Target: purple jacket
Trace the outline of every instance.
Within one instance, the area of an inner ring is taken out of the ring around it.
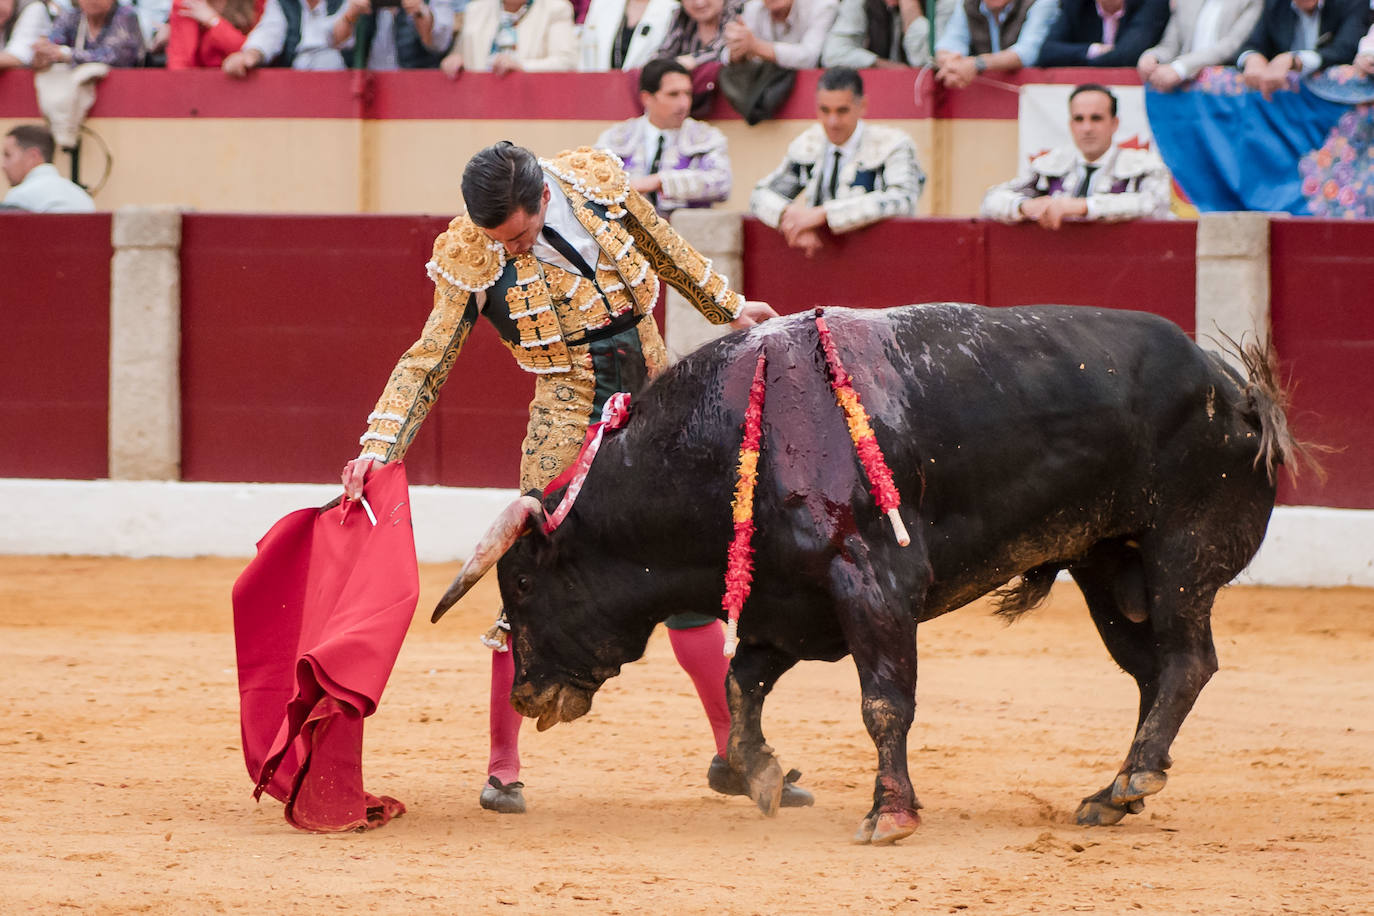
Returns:
[[[663,154],[657,171],[663,172],[663,190],[657,196],[656,207],[663,216],[681,207],[706,207],[729,197],[732,178],[725,137],[718,129],[689,117],[678,131],[665,132]],[[639,117],[616,124],[603,133],[594,146],[609,150],[621,159],[630,176],[647,176],[651,164],[646,146],[647,118]]]

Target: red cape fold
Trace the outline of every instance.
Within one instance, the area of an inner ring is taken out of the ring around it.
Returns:
[[[302,509],[283,517],[258,543],[258,554],[236,581],[233,591],[234,625],[238,665],[243,752],[257,798],[264,791],[286,804],[286,820],[302,830],[337,831],[380,826],[406,809],[395,798],[370,796],[361,786],[362,719],[375,711],[417,604],[419,585],[407,483],[402,463],[383,466],[366,484],[365,496],[378,521],[374,527],[362,506]]]

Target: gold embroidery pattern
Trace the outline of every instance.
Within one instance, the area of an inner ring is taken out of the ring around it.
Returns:
[[[612,320],[604,298],[597,293],[596,286],[581,276],[559,268],[555,265],[543,264],[544,277],[557,310],[563,327],[574,329],[595,329],[606,325]]]
[[[451,221],[447,230],[436,237],[431,260],[426,266],[430,276],[437,282],[441,278],[467,292],[478,292],[486,289],[498,279],[506,264],[504,247],[492,241],[464,214],[456,217]]]
[[[399,360],[371,417],[368,431],[363,438],[362,456],[372,455],[387,462],[402,459],[437,397],[475,320],[475,310],[467,309],[470,293],[443,282],[436,290],[434,306],[420,337]]]
[[[611,217],[618,218],[624,213],[623,204],[630,191],[629,177],[620,158],[608,151],[584,146],[571,151],[565,151],[549,160],[541,160],[540,164],[564,184],[574,189],[583,197],[606,206]]]
[[[574,352],[571,371],[557,376],[540,376],[536,382],[535,394],[530,406],[530,419],[522,449],[519,490],[543,489],[567,466],[575,460],[590,422],[595,393],[595,379],[589,348],[577,347]]]
[[[710,269],[712,265],[675,232],[667,222],[660,218],[651,204],[636,192],[632,191],[627,200],[628,216],[621,221],[638,248],[661,278],[680,292],[709,321],[715,324],[725,324],[737,317],[743,305],[743,297],[728,287],[726,278]]]
[[[568,366],[568,349],[562,338],[562,331],[551,297],[551,292],[536,258],[528,252],[515,257],[516,281],[506,292],[506,304],[510,317],[514,319],[519,337],[519,349],[511,348],[521,366],[537,373],[566,371]]]
[[[636,248],[635,241],[618,220],[604,220],[586,204],[587,198],[575,187],[565,189],[578,220],[591,235],[610,260],[599,258],[596,268],[598,283],[607,299],[610,314],[617,317],[632,311],[642,315],[651,311],[657,297],[657,278],[646,259]]]

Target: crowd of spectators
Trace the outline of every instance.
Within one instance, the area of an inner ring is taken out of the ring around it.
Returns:
[[[676,58],[691,74],[697,106],[721,65],[763,60],[784,67],[931,67],[946,88],[963,88],[985,72],[1026,67],[1135,67],[1151,87],[1168,92],[1212,64],[1241,68],[1247,85],[1268,93],[1285,81],[1289,70],[1306,74],[1338,64],[1374,67],[1369,0],[169,0],[0,0],[0,69],[98,61],[114,66],[219,67],[240,78],[256,67],[404,69],[441,68],[455,79],[461,72],[638,70],[655,58]]]
[[[0,0],[0,69],[100,62],[116,67],[219,68],[235,78],[267,65],[309,70],[438,68],[453,79],[466,72],[635,70],[643,116],[609,130],[597,142],[619,153],[664,214],[680,206],[706,206],[729,195],[730,171],[723,134],[698,120],[718,82],[735,67],[825,68],[817,98],[818,123],[791,142],[783,162],[754,189],[750,209],[811,256],[826,238],[886,216],[913,213],[925,179],[908,136],[862,121],[865,104],[860,68],[928,68],[945,88],[959,90],[989,71],[1012,71],[1024,66],[1131,67],[1155,90],[1170,92],[1213,65],[1235,65],[1247,86],[1269,96],[1295,72],[1305,75],[1343,63],[1374,76],[1374,41],[1370,0],[143,0],[132,6],[113,0]],[[1113,147],[1117,101],[1108,88],[1091,84],[1073,92],[1069,125],[1075,144],[1040,155],[1016,178],[990,190],[982,208],[986,217],[1058,228],[1066,218],[1110,219],[1167,215],[1168,177],[1156,154]]]

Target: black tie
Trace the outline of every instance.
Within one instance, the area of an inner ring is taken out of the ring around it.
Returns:
[[[837,198],[838,180],[838,175],[840,167],[841,151],[836,149],[833,156],[833,161],[829,179],[827,200],[833,200]]]
[[[551,246],[579,271],[586,278],[595,281],[595,276],[594,272],[577,250],[560,234],[546,223],[540,232]]]
[[[656,149],[648,170],[647,174],[651,176],[658,173],[661,163],[665,142],[665,136],[660,131],[657,141]],[[658,196],[658,192],[650,192],[647,196],[648,200],[657,207]]]
[[[1074,197],[1083,198],[1087,196],[1092,176],[1099,166],[1095,165],[1087,164],[1085,167],[1084,175],[1079,184]]]

